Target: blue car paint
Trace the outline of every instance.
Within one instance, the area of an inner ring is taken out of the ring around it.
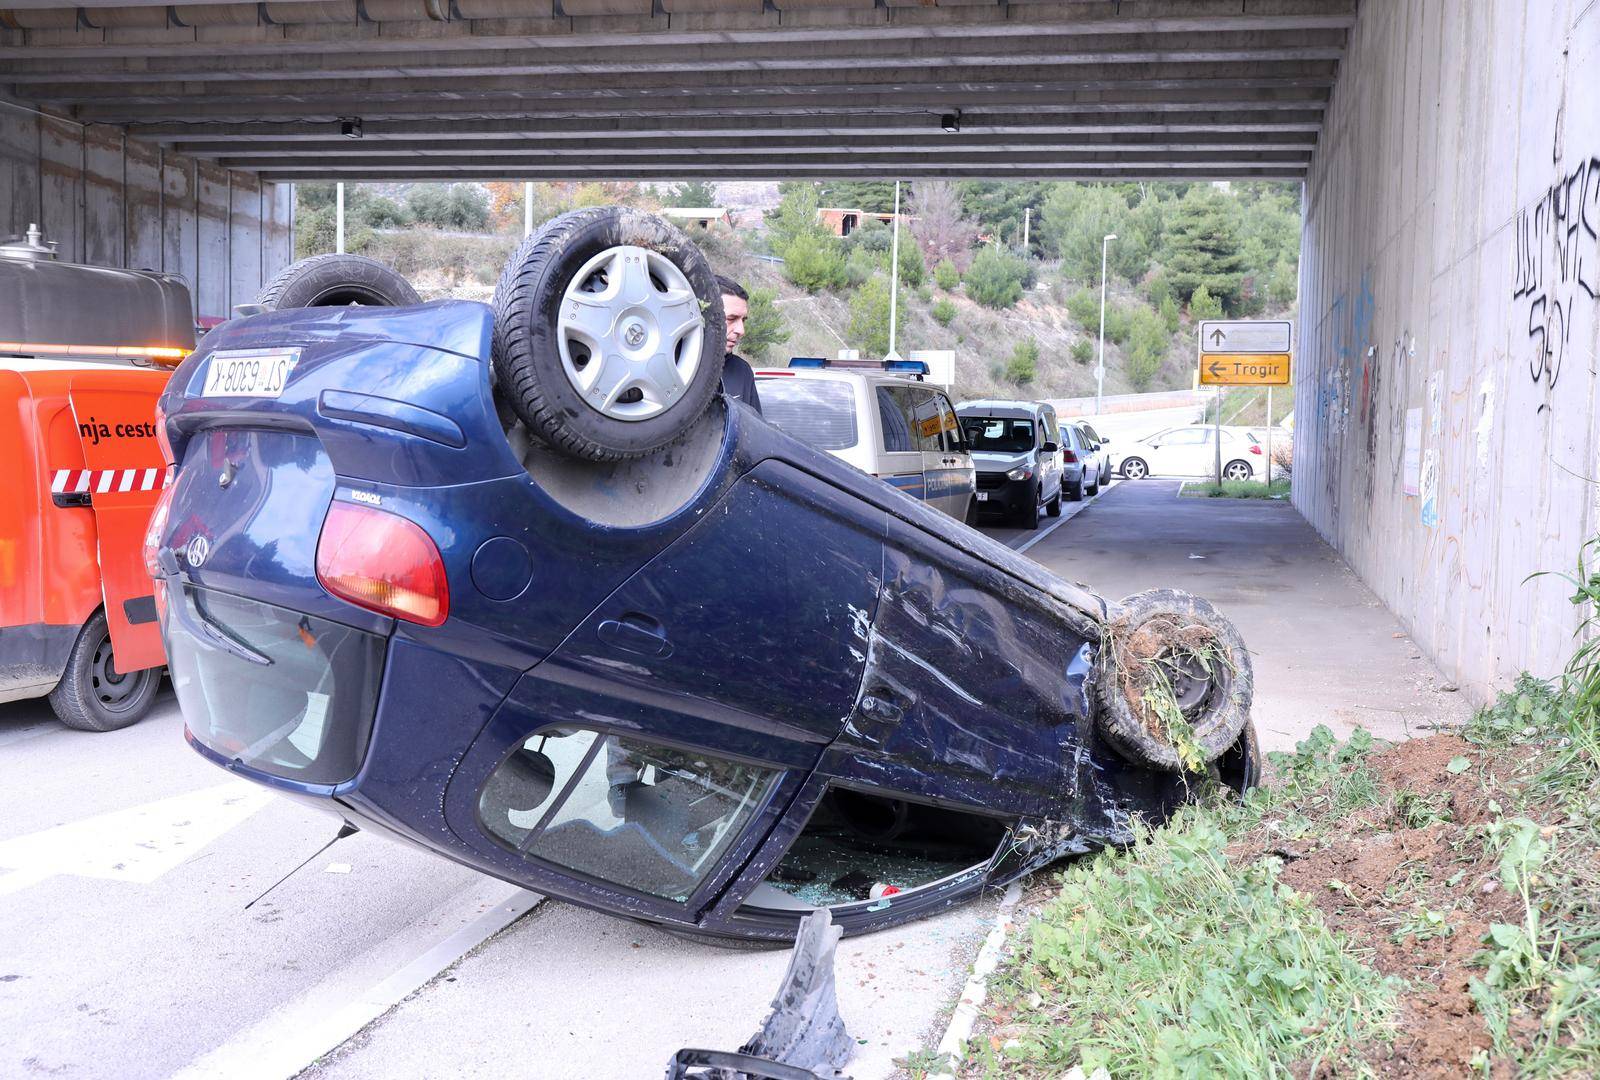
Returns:
[[[1133,814],[1162,818],[1186,795],[1179,778],[1130,766],[1097,742],[1086,685],[1104,602],[902,493],[776,431],[742,406],[713,406],[724,427],[718,458],[696,496],[669,517],[638,529],[594,525],[541,490],[510,449],[490,389],[491,310],[484,305],[450,301],[403,309],[308,309],[239,319],[213,331],[173,377],[161,406],[179,468],[161,559],[168,591],[187,585],[229,592],[387,636],[387,656],[370,740],[358,774],[337,785],[308,785],[258,772],[190,738],[216,764],[503,879],[602,910],[717,934],[792,937],[797,916],[741,907],[790,846],[831,784],[1003,818],[1013,830],[991,863],[890,904],[843,905],[835,914],[848,933],[883,927],[935,910],[1071,852],[1128,840]],[[522,857],[478,823],[478,795],[491,771],[534,730],[563,722],[765,766],[782,774],[753,818],[685,903],[667,901]],[[315,578],[314,554],[322,517],[335,499],[377,503],[418,523],[436,542],[450,582],[450,618],[436,629],[384,618],[329,595]],[[213,351],[292,347],[301,357],[279,399],[197,397]],[[197,534],[211,542],[202,566],[176,557]],[[194,631],[164,618],[167,635]]]

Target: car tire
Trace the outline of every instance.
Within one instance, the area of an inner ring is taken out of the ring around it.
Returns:
[[[1018,508],[1018,526],[1023,529],[1038,529],[1040,504],[1042,493],[1041,489],[1037,486],[1030,491],[1030,496],[1025,505]]]
[[[1209,631],[1222,656],[1212,670],[1190,680],[1192,692],[1181,704],[1201,757],[1208,764],[1215,762],[1236,744],[1249,725],[1249,714],[1253,696],[1253,672],[1249,654],[1235,626],[1205,599],[1179,590],[1159,589],[1135,593],[1113,608],[1094,665],[1094,693],[1098,705],[1097,730],[1122,756],[1139,765],[1169,771],[1185,770],[1175,747],[1152,730],[1127,696],[1119,668],[1119,654],[1141,629],[1164,619],[1186,627],[1199,625]]]
[[[106,615],[98,610],[81,628],[60,681],[48,698],[51,708],[65,725],[78,730],[106,732],[130,726],[147,715],[159,688],[162,669],[158,667],[127,673],[116,672]]]
[[[699,421],[721,384],[725,342],[720,292],[708,262],[688,238],[658,218],[619,207],[581,209],[559,216],[524,241],[508,262],[495,292],[493,365],[500,389],[534,438],[569,457],[594,461],[615,461],[642,457],[686,433]]]
[[[277,310],[332,306],[411,306],[422,302],[415,290],[399,273],[372,259],[350,254],[325,254],[302,259],[288,266],[267,283],[257,298],[258,305]]]
[[[1139,480],[1149,476],[1148,465],[1140,458],[1134,457],[1123,460],[1121,467],[1121,474],[1125,480]]]
[[[1072,501],[1077,502],[1083,500],[1085,493],[1085,486],[1081,476],[1077,480],[1073,481],[1068,490],[1068,498]]]
[[[1086,486],[1084,490],[1087,495],[1092,496],[1098,495],[1100,488],[1100,475],[1097,471],[1096,476],[1096,483]]]
[[[1062,493],[1059,487],[1056,495],[1052,498],[1046,506],[1047,515],[1053,518],[1057,518],[1061,516],[1062,510]]]
[[[1238,482],[1244,482],[1253,479],[1253,470],[1247,461],[1236,459],[1227,464],[1223,471],[1223,479]]]

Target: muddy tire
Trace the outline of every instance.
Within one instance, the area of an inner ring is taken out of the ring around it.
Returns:
[[[1190,664],[1172,679],[1173,699],[1192,730],[1192,739],[1206,765],[1221,759],[1249,729],[1249,713],[1253,697],[1253,674],[1249,654],[1235,626],[1203,598],[1177,590],[1157,589],[1134,594],[1114,607],[1107,623],[1107,637],[1096,657],[1095,678],[1099,731],[1116,750],[1135,764],[1171,771],[1185,771],[1177,749],[1145,721],[1145,707],[1129,700],[1120,664],[1127,664],[1126,643],[1137,641],[1141,628],[1147,632],[1166,625],[1199,630],[1218,654],[1207,670]],[[1164,658],[1174,654],[1165,650],[1157,655]]]
[[[644,456],[689,431],[702,416],[721,383],[725,338],[720,292],[709,264],[687,237],[658,218],[625,209],[608,207],[579,210],[557,217],[523,243],[508,262],[496,290],[493,361],[498,383],[513,409],[535,438],[569,457],[595,461],[616,461]]]
[[[299,308],[349,306],[408,306],[422,303],[421,299],[406,279],[390,268],[369,258],[347,254],[326,254],[307,258],[291,264],[269,281],[257,298],[257,303],[265,307],[279,310]]]
[[[159,667],[124,673],[115,669],[107,621],[104,611],[98,611],[80,630],[61,680],[49,696],[49,703],[60,720],[69,727],[83,731],[106,732],[133,725],[147,714],[158,690],[162,671]]]

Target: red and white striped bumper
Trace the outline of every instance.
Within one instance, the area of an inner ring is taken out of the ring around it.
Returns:
[[[168,470],[164,468],[145,468],[100,470],[88,469],[57,469],[53,475],[51,492],[57,505],[86,505],[91,494],[98,493],[158,490],[166,486]]]

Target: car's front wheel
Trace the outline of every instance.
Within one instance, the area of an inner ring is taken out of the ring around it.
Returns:
[[[157,667],[131,672],[117,670],[106,615],[99,610],[83,626],[73,648],[61,680],[48,697],[52,709],[65,725],[79,730],[105,732],[127,727],[142,719],[149,710],[159,687],[162,668]]]
[[[1051,517],[1060,517],[1062,510],[1062,492],[1058,486],[1058,491],[1046,506],[1046,512]]]
[[[1123,478],[1130,480],[1140,480],[1149,475],[1148,465],[1140,458],[1128,458],[1122,463],[1121,470]]]
[[[1024,529],[1036,529],[1038,525],[1039,514],[1042,492],[1040,487],[1036,486],[1030,490],[1026,503],[1018,508],[1018,526]]]

